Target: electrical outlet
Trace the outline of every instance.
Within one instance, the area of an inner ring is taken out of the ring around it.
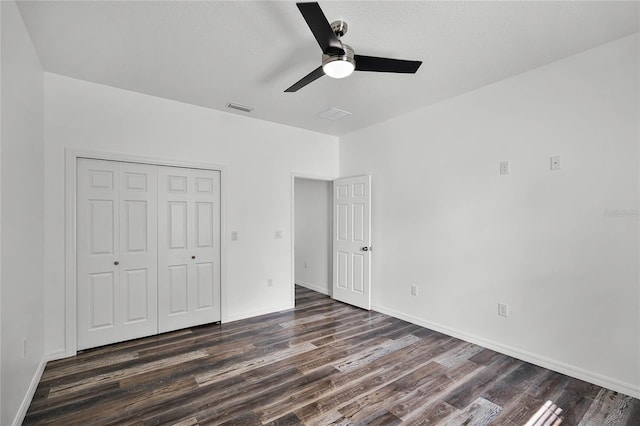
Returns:
[[[501,162],[500,163],[500,174],[503,175],[510,174],[510,165],[509,161],[503,161]]]
[[[411,291],[411,295],[413,296],[417,296],[418,294],[418,289],[416,285],[414,284],[413,283],[410,287]]]
[[[551,157],[550,158],[550,169],[553,170],[561,170],[562,166],[561,161],[561,157],[559,156],[553,156]]]
[[[267,281],[267,285],[268,287],[272,287],[273,285],[273,280],[274,279],[270,278]]]
[[[232,231],[231,234],[231,240],[233,241],[237,241],[239,237],[238,236],[238,231]]]
[[[498,315],[504,317],[508,317],[508,305],[504,303],[498,303]]]

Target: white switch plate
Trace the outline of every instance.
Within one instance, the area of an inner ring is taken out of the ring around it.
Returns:
[[[238,239],[238,232],[236,231],[232,231],[231,234],[231,240],[233,241],[237,241]]]
[[[504,162],[500,162],[500,174],[503,175],[510,174],[510,165],[509,161],[502,161]]]
[[[412,284],[411,287],[411,295],[413,296],[417,296],[418,294],[418,289],[416,285]]]
[[[550,158],[550,169],[553,170],[561,170],[562,166],[561,161],[561,157],[559,156],[553,156],[551,157]]]
[[[498,303],[498,315],[504,317],[508,317],[508,305],[504,303]]]

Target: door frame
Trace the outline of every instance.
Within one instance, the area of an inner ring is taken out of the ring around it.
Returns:
[[[226,166],[217,164],[186,161],[167,160],[161,158],[93,150],[87,150],[72,148],[65,148],[65,357],[77,355],[77,286],[76,273],[77,269],[76,248],[76,233],[77,159],[83,158],[144,164],[162,166],[168,166],[219,171],[220,175],[220,263],[221,295],[220,293],[221,322],[226,322],[227,316],[226,301],[227,297],[226,286],[226,259],[227,255],[226,230]]]
[[[321,181],[332,182],[339,177],[320,176],[302,173],[292,172],[290,185],[291,185],[291,240],[291,285],[290,304],[293,309],[295,306],[295,179],[303,179]],[[332,228],[332,224],[328,225]]]

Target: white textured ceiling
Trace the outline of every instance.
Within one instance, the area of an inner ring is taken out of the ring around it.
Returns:
[[[293,1],[237,1],[24,1],[17,4],[46,71],[107,85],[225,111],[229,101],[256,107],[252,113],[236,113],[333,135],[342,135],[421,107],[461,94],[639,31],[639,2],[611,2],[551,1],[539,2],[325,1],[319,3],[329,21],[342,19],[348,22],[349,30],[343,39],[359,54],[424,61],[416,75],[356,72],[347,79],[334,80],[326,76],[295,93],[283,93],[286,88],[320,65],[321,51]],[[319,118],[317,113],[333,106],[353,113],[345,119],[333,122]]]

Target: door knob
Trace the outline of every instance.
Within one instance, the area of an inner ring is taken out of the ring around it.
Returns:
[[[196,256],[191,256],[192,259],[196,259]]]
[[[119,261],[114,261],[114,265],[117,265],[115,266],[119,265]]]
[[[369,247],[365,246],[366,247],[362,247],[361,250],[366,252],[369,251]]]

